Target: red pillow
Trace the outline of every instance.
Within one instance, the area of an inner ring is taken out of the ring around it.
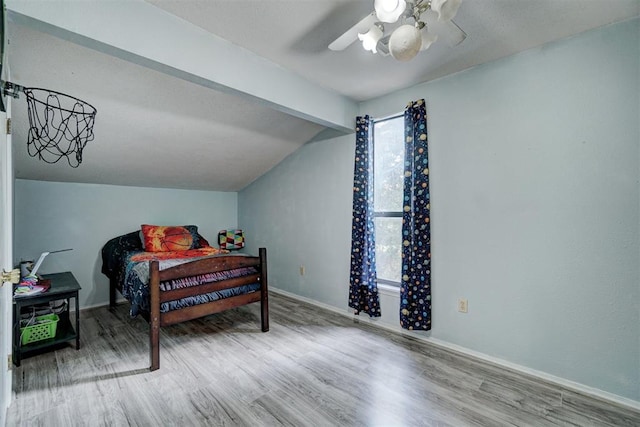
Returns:
[[[144,250],[147,252],[157,252],[182,251],[192,249],[198,243],[194,241],[192,233],[186,227],[180,226],[159,226],[143,224],[141,228]]]

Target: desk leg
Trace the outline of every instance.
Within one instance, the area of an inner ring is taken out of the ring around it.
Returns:
[[[14,333],[13,342],[13,361],[16,367],[19,367],[21,363],[21,344],[20,323],[20,319],[21,305],[15,303],[13,313],[13,329]]]
[[[79,308],[79,303],[78,294],[76,291],[75,298],[75,304],[76,326],[76,350],[80,350],[80,323],[79,318],[80,320],[79,313],[80,309]]]

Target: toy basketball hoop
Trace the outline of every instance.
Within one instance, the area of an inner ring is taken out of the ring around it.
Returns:
[[[29,127],[27,144],[28,154],[48,163],[56,163],[62,158],[66,159],[71,167],[77,168],[82,161],[82,152],[87,142],[94,140],[93,128],[97,111],[93,106],[75,97],[51,90],[38,88],[28,88],[9,82],[2,82],[2,93],[18,99],[19,92],[23,92],[27,100]]]
[[[28,152],[30,156],[38,158],[48,163],[55,163],[64,157],[71,167],[77,168],[82,161],[82,152],[86,144],[94,139],[93,128],[97,110],[89,104],[75,97],[51,90],[36,88],[27,88],[4,80],[8,76],[7,61],[7,38],[6,31],[7,17],[5,1],[0,0],[0,111],[5,112],[7,108],[7,96],[18,98],[19,92],[23,92],[27,99],[29,127],[28,136]]]
[[[97,110],[89,104],[77,98],[51,90],[36,88],[22,88],[27,100],[29,125],[28,140],[28,152],[30,156],[38,158],[48,163],[55,163],[64,157],[72,168],[78,167],[82,160],[82,152],[87,142],[94,140],[93,127]]]

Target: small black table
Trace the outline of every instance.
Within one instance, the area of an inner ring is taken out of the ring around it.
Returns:
[[[80,333],[78,292],[81,288],[79,284],[71,272],[53,273],[41,277],[51,281],[50,289],[45,292],[28,296],[13,297],[13,361],[16,366],[20,366],[21,358],[41,353],[47,349],[75,339],[76,343],[76,350],[80,350]],[[22,308],[50,302],[55,300],[67,300],[67,309],[63,312],[58,314],[59,318],[55,337],[23,345],[21,344],[20,315]],[[75,329],[71,322],[69,312],[71,298],[75,298]]]

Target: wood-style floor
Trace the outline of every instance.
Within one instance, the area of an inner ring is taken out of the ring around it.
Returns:
[[[493,426],[511,425],[524,426],[568,425],[587,426],[640,426],[640,413],[592,398],[408,338],[354,322],[351,319],[271,293],[271,332],[260,333],[259,305],[255,304],[164,329],[161,333],[161,369],[152,373],[148,371],[148,325],[143,319],[128,319],[126,306],[119,306],[115,314],[104,308],[83,311],[81,317],[82,339],[80,352],[71,347],[23,360],[22,366],[14,369],[14,399],[8,414],[7,425],[42,426],[264,426],[463,426],[470,425]]]

